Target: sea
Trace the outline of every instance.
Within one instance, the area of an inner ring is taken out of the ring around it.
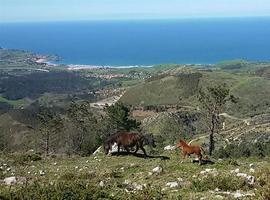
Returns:
[[[86,21],[56,22],[0,23],[0,47],[4,48],[28,50],[40,54],[49,54],[57,55],[61,57],[60,63],[67,64],[89,65],[100,66],[144,66],[169,63],[194,64],[212,64],[227,60],[242,59],[252,61],[270,61],[270,17],[247,17],[245,18],[202,18],[166,20],[138,20]]]

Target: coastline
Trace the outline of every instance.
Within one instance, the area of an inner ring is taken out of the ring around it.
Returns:
[[[153,65],[134,65],[120,66],[104,65],[105,66],[99,65],[88,65],[72,64],[65,64],[66,67],[67,65],[67,69],[70,70],[81,70],[98,69],[122,69],[139,68],[149,68],[155,66]]]

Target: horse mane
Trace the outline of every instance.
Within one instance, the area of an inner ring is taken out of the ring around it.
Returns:
[[[184,146],[189,146],[185,141],[181,139],[179,142]]]
[[[109,136],[104,142],[104,144],[109,144],[114,143],[116,139],[119,134],[120,133],[116,133],[114,134]]]

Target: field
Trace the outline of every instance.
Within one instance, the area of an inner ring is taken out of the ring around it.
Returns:
[[[269,143],[270,123],[270,94],[269,63],[249,62],[240,60],[225,62],[214,65],[186,65],[168,64],[142,68],[98,68],[77,70],[71,69],[64,65],[52,66],[36,61],[42,59],[57,59],[53,56],[43,56],[24,51],[0,49],[0,199],[205,199],[270,199],[269,181],[270,177],[270,147]],[[217,113],[219,117],[219,134],[215,133],[215,150],[211,159],[214,163],[201,166],[197,163],[192,163],[193,158],[182,159],[179,155],[179,150],[165,151],[164,147],[169,144],[174,145],[180,138],[200,144],[207,152],[209,145],[209,130],[205,128],[205,123],[198,99],[200,89],[224,83],[230,88],[230,98],[234,98],[234,102],[228,101],[221,113]],[[153,134],[157,144],[157,149],[146,149],[152,157],[144,159],[141,154],[134,155],[123,153],[117,156],[106,156],[101,152],[95,156],[91,154],[110,135],[123,128]]]
[[[101,154],[95,156],[83,157],[66,157],[44,158],[41,160],[35,161],[27,160],[23,155],[2,155],[0,161],[0,174],[1,178],[12,176],[24,177],[27,179],[20,178],[21,182],[10,186],[0,185],[0,199],[111,199],[224,199],[233,199],[236,197],[243,199],[268,199],[270,194],[269,190],[270,162],[269,158],[264,158],[260,159],[256,158],[242,159],[215,160],[215,164],[201,165],[191,162],[191,157],[184,160],[179,156],[177,151],[163,152],[161,156],[166,156],[171,159],[165,160],[158,158],[151,158],[145,159],[131,155],[111,156],[105,156]],[[160,171],[153,172],[153,169],[159,167]]]

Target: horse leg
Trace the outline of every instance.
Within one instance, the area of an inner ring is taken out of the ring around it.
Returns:
[[[124,147],[127,152],[130,153],[129,148],[128,147]]]
[[[184,150],[182,154],[183,154],[183,159],[185,159],[187,154],[186,150],[185,152]]]
[[[144,149],[143,145],[140,145],[140,147],[144,154],[145,159],[147,156],[145,149]]]
[[[120,144],[118,144],[118,156],[120,152]]]
[[[199,165],[202,165],[202,154],[200,153],[197,154],[199,161]]]
[[[136,151],[135,149],[134,154],[136,154],[139,149],[139,145],[137,143],[136,145]]]

